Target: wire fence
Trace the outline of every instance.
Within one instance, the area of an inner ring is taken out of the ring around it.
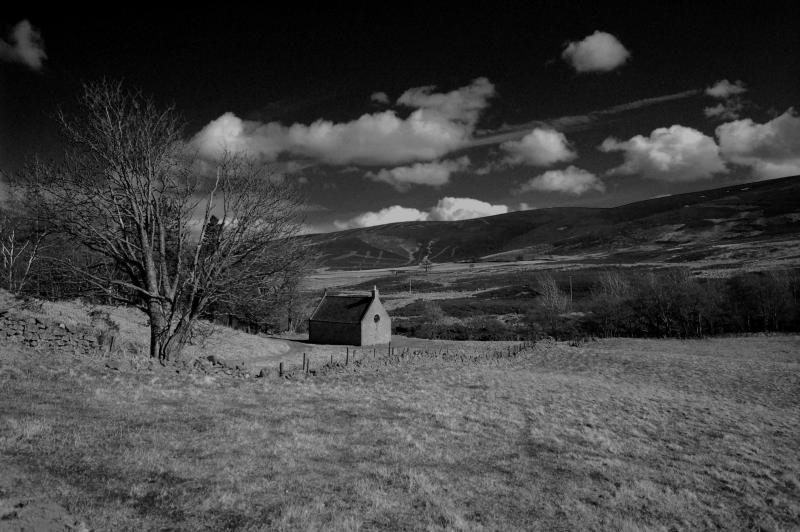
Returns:
[[[259,375],[263,377],[276,377],[284,379],[298,379],[340,373],[353,373],[366,370],[400,367],[417,366],[434,363],[441,363],[458,365],[475,364],[484,364],[512,360],[531,354],[536,347],[548,343],[548,341],[525,340],[501,346],[449,345],[414,347],[403,347],[383,346],[354,348],[346,347],[342,350],[313,356],[303,353],[296,364],[281,361],[274,369],[264,368]]]

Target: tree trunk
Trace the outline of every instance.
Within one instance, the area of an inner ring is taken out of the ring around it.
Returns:
[[[188,341],[189,340],[193,322],[188,319],[181,320],[174,329],[170,327],[158,306],[151,304],[150,321],[150,358],[156,358],[161,361],[173,360],[178,357]]]
[[[163,343],[161,353],[164,360],[175,360],[180,354],[190,338],[193,322],[191,319],[182,319],[173,330],[169,331]]]
[[[162,348],[168,335],[166,321],[162,313],[159,305],[155,302],[150,302],[149,307],[150,333],[150,359],[156,358],[162,361]]]

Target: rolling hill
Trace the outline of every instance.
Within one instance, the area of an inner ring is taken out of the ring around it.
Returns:
[[[773,253],[782,260],[800,260],[800,175],[785,178],[728,186],[715,189],[652,199],[610,208],[552,208],[515,212],[483,218],[451,222],[406,222],[299,237],[316,246],[320,254],[319,266],[335,269],[358,269],[391,268],[417,265],[426,257],[433,262],[532,260],[557,256],[623,263],[644,261],[679,262],[705,259],[738,261],[743,257]]]

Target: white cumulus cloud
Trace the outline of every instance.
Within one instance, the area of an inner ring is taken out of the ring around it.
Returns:
[[[740,80],[738,80],[733,83],[729,82],[726,78],[722,80],[718,81],[713,85],[707,88],[705,92],[707,95],[716,98],[724,99],[743,93],[747,91],[745,84]]]
[[[492,204],[480,200],[469,198],[446,197],[439,200],[437,204],[429,212],[429,219],[436,221],[456,221],[507,213],[509,209],[506,205],[498,204]]]
[[[623,65],[629,58],[631,54],[614,35],[604,32],[597,31],[580,41],[569,42],[562,53],[562,58],[578,72],[605,72],[613,70]]]
[[[439,200],[437,204],[427,211],[395,205],[373,212],[367,212],[345,221],[335,221],[334,225],[341,230],[360,227],[368,227],[390,223],[416,221],[457,221],[507,213],[509,210],[507,205],[494,204],[471,198],[444,197]]]
[[[763,124],[756,123],[751,119],[739,120],[723,124],[717,127],[716,131],[722,156],[727,160],[740,165],[750,166],[757,177],[767,179],[800,174],[800,118],[792,107],[779,116]]]
[[[201,154],[210,158],[217,157],[226,150],[251,153],[267,160],[274,160],[282,153],[309,157],[329,164],[342,165],[352,164],[375,165],[396,164],[435,160],[454,150],[464,147],[470,140],[481,110],[488,105],[487,100],[494,92],[494,86],[484,78],[479,78],[470,85],[446,94],[432,93],[432,86],[408,90],[397,102],[417,108],[407,117],[402,119],[392,110],[363,115],[352,121],[340,123],[324,120],[318,120],[308,125],[296,123],[288,127],[276,122],[264,123],[243,120],[232,113],[226,113],[204,127],[193,139],[193,143]]]
[[[367,172],[365,176],[376,181],[388,183],[401,192],[408,191],[412,185],[422,185],[439,187],[448,183],[453,172],[461,171],[469,167],[470,162],[468,157],[464,156],[455,160],[437,161],[422,163],[388,169],[382,169],[378,172]]]
[[[638,135],[626,141],[608,138],[600,145],[600,150],[605,152],[622,151],[625,159],[623,164],[608,173],[612,174],[639,174],[645,178],[670,182],[684,182],[710,178],[715,173],[727,171],[725,165],[720,157],[719,148],[713,139],[692,128],[676,125],[669,128],[654,129],[648,137]]]
[[[574,166],[570,166],[562,170],[552,170],[535,177],[524,183],[517,189],[518,194],[532,191],[557,192],[579,196],[594,189],[600,192],[605,192],[605,185],[597,176],[592,173]]]
[[[377,211],[364,213],[346,221],[335,221],[334,226],[341,230],[362,227],[368,227],[390,223],[416,221],[424,221],[428,219],[428,214],[417,209],[404,207],[399,205],[395,205]]]
[[[7,41],[0,39],[0,59],[6,61],[22,63],[35,70],[40,70],[44,61],[47,57],[44,47],[44,42],[39,31],[30,24],[29,20],[22,20],[13,27]]]
[[[217,158],[227,150],[234,153],[245,153],[271,161],[276,159],[280,152],[284,150],[286,145],[285,128],[279,124],[273,123],[264,124],[259,122],[242,120],[231,112],[227,112],[209,123],[194,136],[191,142],[198,150],[201,156],[211,159]]]
[[[441,116],[417,110],[406,119],[399,119],[393,111],[362,115],[359,119],[345,123],[336,123],[320,120],[309,125],[293,124],[286,132],[286,151],[299,155],[308,156],[330,164],[396,164],[420,159],[425,160],[435,159],[463,145],[469,138],[471,130]]]
[[[510,164],[525,164],[545,167],[559,162],[572,160],[577,156],[570,146],[564,134],[553,129],[535,128],[521,139],[504,142],[499,146],[509,154],[504,161]]]

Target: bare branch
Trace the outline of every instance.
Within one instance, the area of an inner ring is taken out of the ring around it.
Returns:
[[[262,300],[284,282],[283,277],[295,275],[308,250],[291,237],[300,229],[301,196],[287,181],[275,177],[255,160],[228,153],[214,164],[215,179],[195,174],[196,162],[183,145],[181,119],[172,108],[161,109],[151,100],[114,82],[87,84],[79,101],[80,112],[73,116],[60,112],[58,117],[67,146],[63,165],[39,163],[29,166],[22,181],[27,201],[57,232],[66,235],[107,262],[109,268],[81,272],[86,281],[110,297],[135,304],[149,313],[151,328],[151,356],[168,357],[178,354],[195,321],[215,304],[236,300],[237,304]]]

